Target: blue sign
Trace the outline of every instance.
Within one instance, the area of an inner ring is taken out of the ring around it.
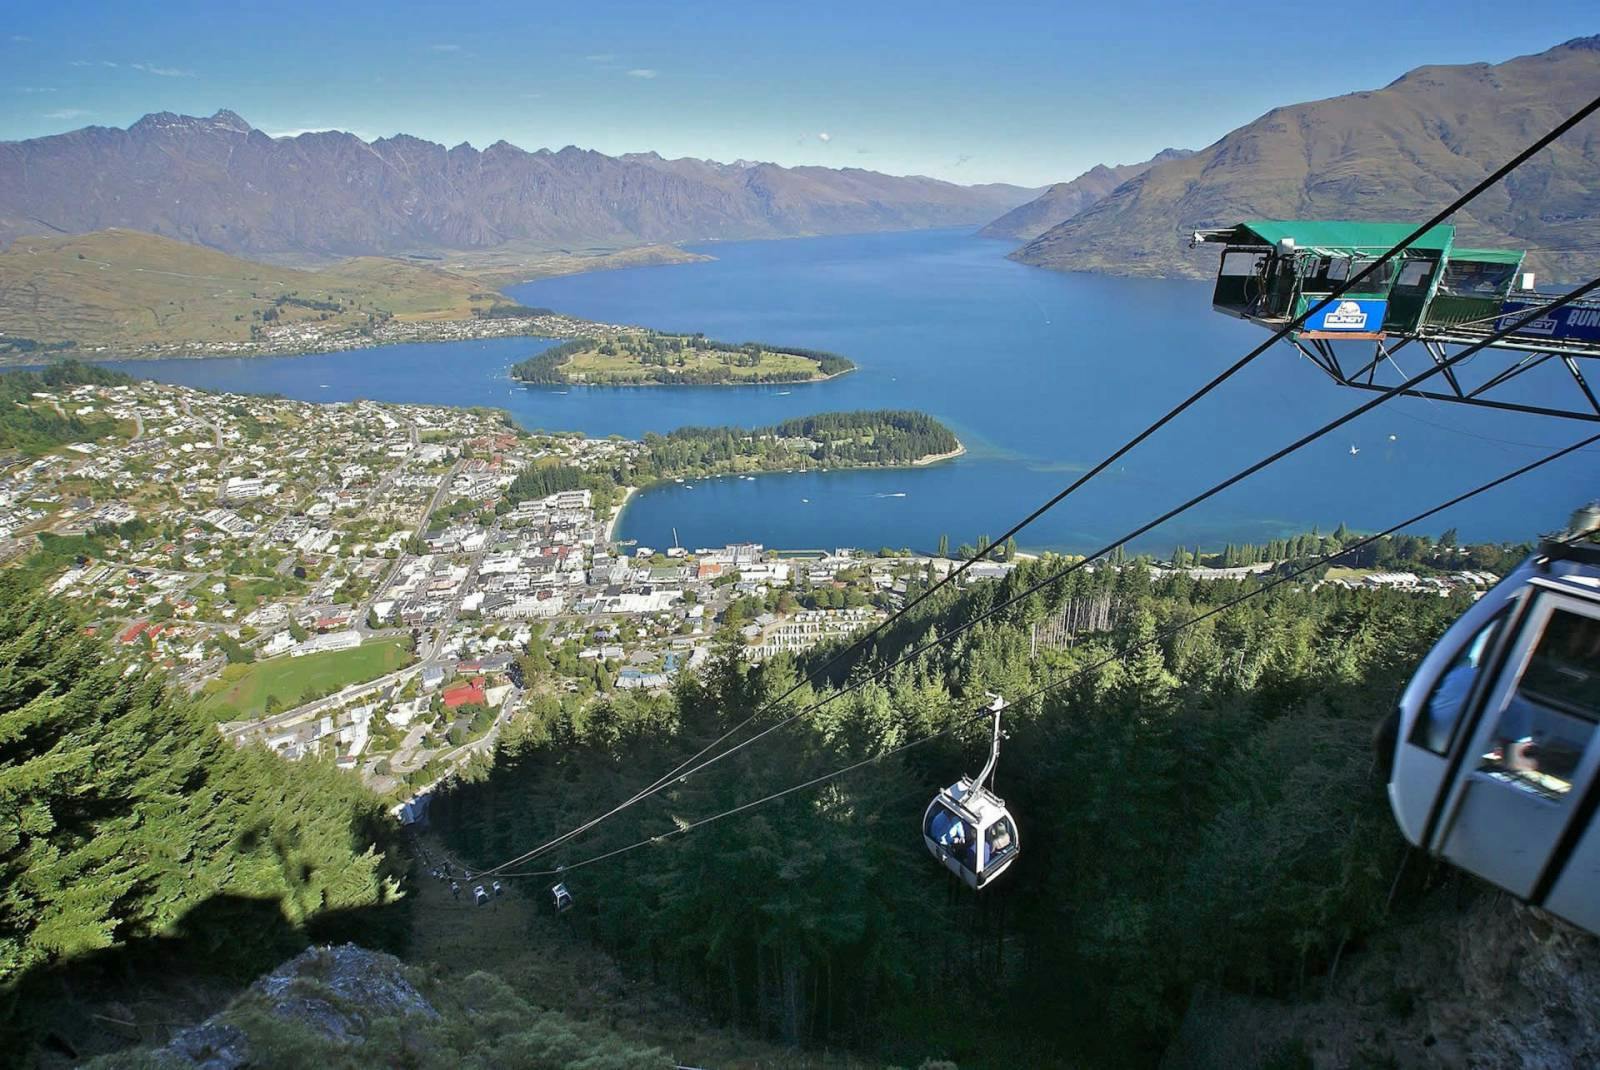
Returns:
[[[1561,307],[1552,312],[1528,318],[1532,310],[1540,306],[1537,302],[1511,300],[1502,304],[1502,315],[1496,324],[1497,331],[1510,328],[1525,320],[1515,331],[1517,336],[1535,336],[1558,340],[1562,339],[1600,341],[1600,307],[1590,303],[1573,304]]]
[[[1325,305],[1305,322],[1303,330],[1317,332],[1340,333],[1377,333],[1381,331],[1388,301],[1384,299],[1358,299],[1340,298]],[[1307,298],[1308,303],[1314,303],[1316,299]]]

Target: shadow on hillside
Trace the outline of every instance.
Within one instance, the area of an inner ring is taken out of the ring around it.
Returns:
[[[326,912],[304,927],[290,922],[278,900],[219,893],[193,907],[166,933],[31,969],[0,993],[0,1066],[57,1067],[138,1044],[162,1044],[175,1032],[218,1010],[258,976],[310,945],[350,942],[388,951],[402,951],[407,929],[405,900],[360,909]]]

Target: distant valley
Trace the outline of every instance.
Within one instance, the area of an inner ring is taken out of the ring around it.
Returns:
[[[1073,180],[1052,185],[1037,198],[1012,210],[981,229],[978,235],[990,238],[1031,241],[1058,224],[1097,204],[1126,182],[1143,174],[1155,165],[1172,160],[1186,159],[1194,154],[1193,150],[1168,148],[1146,161],[1124,165],[1097,165]]]

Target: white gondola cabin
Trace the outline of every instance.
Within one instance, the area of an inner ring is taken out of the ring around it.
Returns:
[[[1457,621],[1428,655],[1405,690],[1392,724],[1396,734],[1388,794],[1400,830],[1411,843],[1583,928],[1600,935],[1600,834],[1593,825],[1600,787],[1600,544],[1547,542]]]
[[[994,729],[989,762],[977,778],[964,777],[949,787],[941,790],[928,806],[923,823],[923,839],[930,854],[972,889],[981,889],[1005,871],[1018,857],[1020,846],[1016,825],[1004,801],[983,785],[993,774],[999,752],[1001,712],[1006,704],[997,697],[989,708],[994,712]]]
[[[563,881],[553,886],[551,890],[552,899],[555,910],[559,913],[564,912],[573,906],[573,898]]]

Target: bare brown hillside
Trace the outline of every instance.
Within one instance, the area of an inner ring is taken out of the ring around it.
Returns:
[[[1419,67],[1383,89],[1275,109],[1187,159],[1159,163],[1080,214],[1046,232],[1012,255],[1020,261],[1049,268],[1149,275],[1209,275],[1215,268],[1215,252],[1190,252],[1185,245],[1192,230],[1257,218],[1342,218],[1421,221],[1600,93],[1599,36],[1577,39],[1544,52],[1501,63]],[[1458,240],[1479,244],[1502,243],[1541,251],[1529,263],[1569,279],[1600,266],[1600,120],[1592,117],[1482,197],[1457,218]]]

